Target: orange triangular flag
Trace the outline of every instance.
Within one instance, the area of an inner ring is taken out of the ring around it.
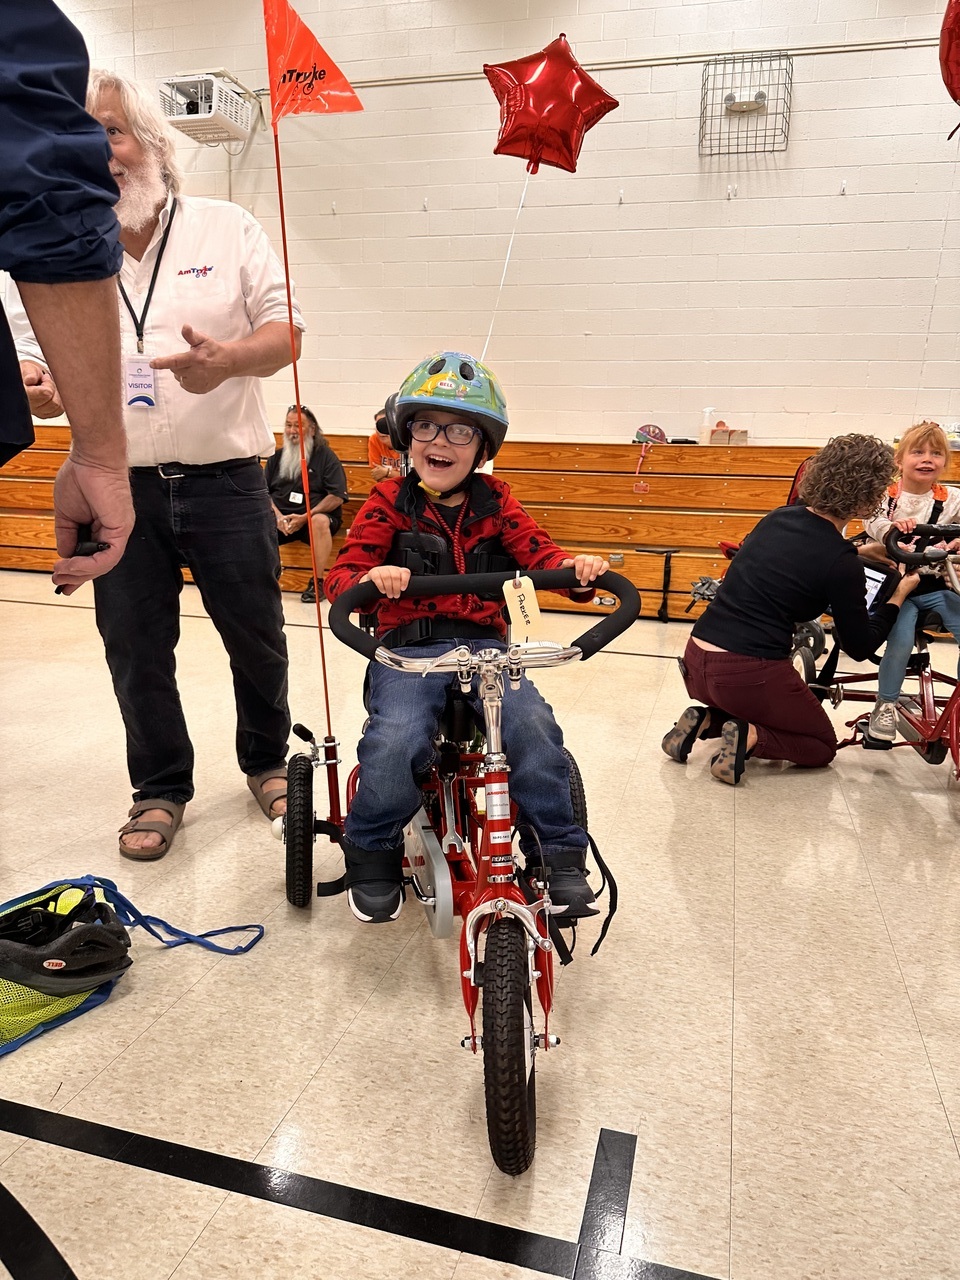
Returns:
[[[267,48],[268,71],[273,112],[272,119],[273,128],[285,116],[312,112],[333,113],[363,110],[362,105],[349,82],[286,0],[264,0],[264,14]]]

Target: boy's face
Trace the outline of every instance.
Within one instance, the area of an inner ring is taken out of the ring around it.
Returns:
[[[469,443],[462,445],[452,445],[441,429],[432,442],[425,442],[411,437],[409,454],[412,464],[421,479],[428,487],[441,492],[445,492],[459,485],[470,473],[481,439],[477,430]],[[413,422],[428,422],[442,427],[455,424],[473,425],[470,417],[452,412],[426,408],[417,410]]]
[[[939,480],[947,464],[947,456],[930,441],[912,447],[905,452],[901,461],[901,473],[904,484],[918,492],[924,492]]]

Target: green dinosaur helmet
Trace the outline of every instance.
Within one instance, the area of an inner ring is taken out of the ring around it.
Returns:
[[[463,414],[481,430],[485,442],[487,459],[492,459],[502,445],[508,426],[506,404],[502,389],[495,375],[484,365],[467,354],[444,350],[422,361],[405,379],[397,395],[393,414],[392,433],[394,445],[404,451],[408,450],[410,442],[408,426],[419,410],[430,408]]]

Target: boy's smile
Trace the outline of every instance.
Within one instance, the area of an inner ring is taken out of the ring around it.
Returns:
[[[432,442],[425,442],[411,438],[410,455],[412,465],[425,485],[436,491],[445,492],[460,485],[473,469],[474,460],[481,442],[476,436],[468,444],[455,446],[448,441],[444,433],[440,431]],[[434,409],[417,410],[416,421],[429,422],[442,426],[458,423],[472,425],[471,420],[465,415]],[[458,500],[462,500],[462,494],[452,495]]]

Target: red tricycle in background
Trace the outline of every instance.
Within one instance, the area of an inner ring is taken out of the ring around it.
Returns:
[[[910,746],[929,764],[940,764],[950,755],[955,779],[960,780],[960,695],[956,676],[933,670],[928,644],[930,631],[942,631],[943,624],[934,610],[918,615],[914,651],[908,663],[907,678],[917,681],[915,693],[900,696],[897,706],[897,728],[902,741],[890,742],[871,738],[868,729],[870,712],[863,712],[845,725],[853,732],[839,746],[860,745],[869,750],[889,750],[895,747]],[[952,590],[960,594],[959,556],[935,543],[949,543],[960,537],[960,526],[919,524],[909,533],[903,533],[893,525],[883,542],[889,559],[910,569],[938,565]],[[874,680],[872,673],[840,674],[822,679],[821,690],[837,707],[843,701],[875,703],[877,689],[864,688]],[[918,544],[912,548],[904,547],[903,542],[916,540]],[[949,693],[937,693],[936,685],[945,686]]]

